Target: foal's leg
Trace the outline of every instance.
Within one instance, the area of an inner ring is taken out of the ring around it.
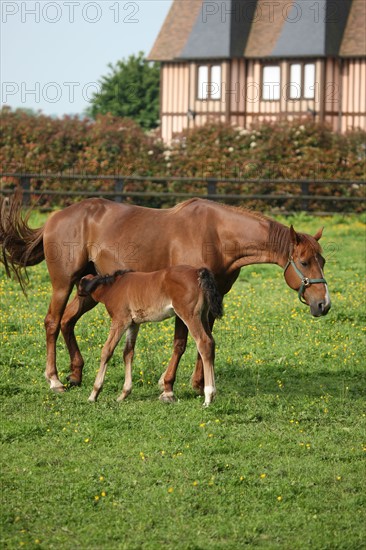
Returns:
[[[123,387],[123,391],[117,399],[119,402],[123,400],[131,393],[132,387],[132,364],[134,355],[134,351],[140,325],[132,324],[127,331],[126,340],[123,356],[124,361],[125,365],[125,379]]]
[[[84,365],[84,361],[77,343],[74,331],[75,325],[82,315],[96,306],[97,302],[94,301],[91,296],[80,296],[76,294],[72,301],[67,306],[61,321],[61,330],[70,355],[70,374],[67,378],[70,384],[70,385],[77,386],[81,384],[82,378],[82,370]]]
[[[54,288],[47,314],[44,321],[46,333],[46,342],[47,354],[45,374],[46,379],[49,383],[52,390],[56,392],[61,392],[65,391],[65,387],[58,378],[56,363],[56,344],[60,329],[61,319],[67,303],[72,288],[72,284],[66,285],[62,288]]]
[[[204,393],[205,399],[204,406],[208,406],[214,398],[216,393],[214,373],[215,344],[207,321],[202,321],[198,315],[188,321],[186,320],[189,331],[196,343],[198,351],[202,359],[204,375]]]
[[[187,327],[181,319],[177,315],[175,322],[175,329],[173,349],[173,354],[166,370],[162,375],[159,381],[160,390],[164,390],[160,396],[160,400],[167,403],[172,402],[175,400],[173,389],[179,362],[186,348],[188,332]]]
[[[129,325],[124,324],[112,323],[112,325],[106,342],[104,345],[102,350],[100,367],[97,374],[94,385],[93,390],[89,397],[89,402],[95,402],[102,388],[103,384],[108,361],[112,357],[114,350],[128,326]]]
[[[204,371],[202,359],[198,352],[197,356],[195,368],[192,374],[191,380],[191,384],[194,390],[196,390],[200,395],[204,395]],[[215,320],[211,314],[209,314],[208,319],[208,334],[212,337],[212,331]],[[207,332],[207,324],[205,329]]]

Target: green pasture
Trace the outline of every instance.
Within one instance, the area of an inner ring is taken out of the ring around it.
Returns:
[[[105,550],[174,548],[189,550],[255,548],[276,549],[366,549],[366,532],[365,281],[365,218],[353,216],[318,219],[301,215],[280,221],[293,222],[298,230],[313,232],[325,224],[323,244],[327,261],[325,271],[332,299],[332,309],[326,318],[314,319],[283,280],[283,274],[277,266],[248,266],[225,300],[225,317],[215,326],[217,400],[207,409],[202,408],[202,398],[196,397],[189,385],[196,354],[192,339],[179,368],[175,390],[178,401],[171,406],[159,403],[157,382],[171,355],[173,320],[141,328],[135,361],[133,394],[123,404],[115,402],[123,381],[121,345],[110,363],[103,392],[95,405],[87,401],[99,362],[100,351],[108,332],[109,321],[101,305],[85,316],[77,326],[77,334],[86,362],[83,386],[59,395],[50,392],[43,376],[45,361],[45,343],[43,323],[51,290],[45,263],[29,269],[28,301],[22,294],[16,282],[8,280],[1,270],[1,402],[1,548],[9,549]],[[58,368],[64,381],[68,372],[68,356],[61,338],[58,347]]]

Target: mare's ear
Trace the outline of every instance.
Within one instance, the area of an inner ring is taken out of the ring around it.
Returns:
[[[319,241],[322,236],[324,227],[321,227],[314,236],[315,240]]]
[[[297,246],[299,244],[300,240],[300,239],[298,235],[294,229],[293,225],[291,225],[290,228],[290,237],[293,247]]]

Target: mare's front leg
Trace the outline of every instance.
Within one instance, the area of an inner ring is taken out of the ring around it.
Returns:
[[[204,369],[202,359],[198,352],[197,356],[195,368],[192,374],[191,379],[191,384],[193,389],[200,395],[204,395],[204,384],[205,386],[204,377]],[[208,325],[205,329],[210,336],[215,320],[210,313],[208,316]]]
[[[97,374],[94,385],[93,390],[89,397],[89,402],[95,402],[99,394],[102,389],[103,384],[108,361],[109,361],[113,354],[114,350],[128,326],[127,324],[112,323],[109,335],[105,344],[104,345],[102,350],[100,367]]]
[[[162,375],[159,381],[159,388],[164,391],[160,396],[160,400],[167,403],[175,402],[175,397],[173,391],[174,381],[175,383],[177,369],[181,358],[186,348],[188,333],[188,329],[182,320],[176,315],[175,324],[175,329],[173,349],[173,353],[166,371]]]
[[[124,361],[125,365],[125,379],[122,392],[117,399],[118,403],[123,400],[131,393],[132,389],[132,364],[134,355],[134,351],[140,325],[132,324],[129,328],[126,335],[126,341],[123,356]]]
[[[46,342],[47,354],[45,374],[45,378],[49,383],[52,390],[56,392],[62,392],[66,389],[59,379],[56,364],[56,344],[60,329],[61,319],[67,303],[73,285],[65,283],[62,287],[60,284],[59,288],[54,287],[48,311],[44,321],[46,333]]]
[[[70,374],[67,378],[71,386],[80,386],[82,379],[82,370],[84,365],[84,361],[77,343],[74,330],[76,324],[83,314],[94,308],[97,304],[90,295],[86,296],[80,296],[76,294],[72,301],[67,306],[61,320],[61,328],[64,339],[70,355]]]

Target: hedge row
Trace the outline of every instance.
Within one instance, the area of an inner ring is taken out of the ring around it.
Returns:
[[[270,179],[351,180],[358,183],[352,186],[322,185],[321,193],[331,195],[349,195],[362,196],[364,192],[365,166],[365,132],[356,131],[343,135],[334,133],[328,128],[307,119],[294,122],[264,123],[247,130],[213,122],[177,136],[169,148],[154,134],[147,134],[132,120],[113,117],[109,115],[100,116],[94,121],[72,117],[56,119],[39,114],[35,116],[20,110],[13,111],[4,107],[0,113],[0,164],[2,172],[58,173],[98,175],[111,175],[122,174],[126,176],[187,177],[250,179]],[[294,187],[289,184],[240,184],[235,182],[218,184],[218,191],[226,194],[241,193],[294,193]],[[82,189],[111,190],[111,183],[101,182],[39,179],[32,181],[32,189],[61,189],[77,191]],[[127,181],[127,190],[144,190],[185,191],[193,193],[203,193],[205,189],[203,184],[192,183],[184,184],[177,182],[163,183],[135,183]],[[2,188],[14,185],[14,181],[8,178],[2,178]],[[319,193],[319,186],[311,185],[309,191],[313,194]],[[290,198],[286,203],[279,201],[274,206],[291,206]]]

